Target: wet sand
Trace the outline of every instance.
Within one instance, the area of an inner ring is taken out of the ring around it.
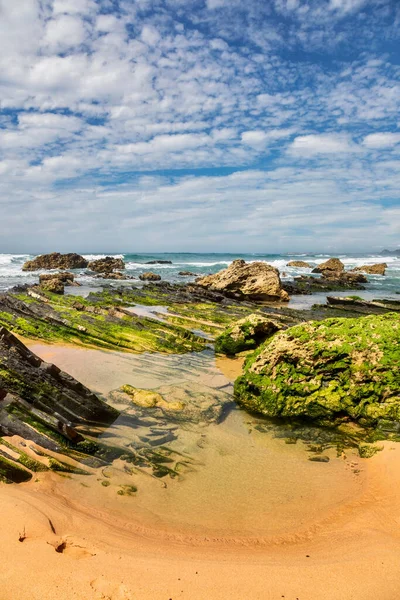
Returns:
[[[106,473],[110,486],[103,487],[104,473],[68,478],[52,473],[41,474],[30,483],[0,487],[0,511],[2,522],[0,600],[22,599],[120,599],[164,600],[182,598],[198,600],[240,599],[341,600],[394,600],[400,596],[400,565],[397,559],[400,547],[400,445],[386,442],[384,451],[365,461],[354,454],[338,458],[329,450],[330,463],[310,462],[303,444],[289,445],[271,434],[257,431],[251,416],[234,409],[221,425],[212,424],[196,431],[184,430],[175,446],[192,454],[194,468],[179,481],[168,479],[167,486],[152,477],[122,474],[117,461]],[[215,389],[228,389],[239,363],[224,363],[223,373],[215,367],[212,353],[179,357],[155,355],[140,356],[31,344],[32,351],[55,363],[103,395],[125,383],[152,388],[165,384],[195,386],[199,381]],[[134,481],[139,493],[130,496],[118,496],[118,486]],[[25,529],[26,538],[22,543],[17,538]]]

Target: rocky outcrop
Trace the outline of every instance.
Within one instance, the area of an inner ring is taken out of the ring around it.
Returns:
[[[147,261],[145,264],[155,265],[156,264],[170,265],[174,263],[173,262],[169,260],[150,260],[152,261]]]
[[[362,290],[366,288],[362,284],[367,282],[367,278],[361,273],[342,272],[333,277],[332,273],[326,278],[324,273],[320,278],[306,275],[295,277],[293,282],[285,282],[283,285],[284,289],[291,295],[308,294],[315,292],[338,291],[345,290]]]
[[[307,262],[299,260],[295,260],[287,263],[287,266],[291,267],[304,268],[311,268],[312,266]]]
[[[140,275],[139,274],[139,279],[143,281],[159,281],[161,280],[161,276],[152,272],[146,272]]]
[[[332,424],[351,419],[363,425],[374,426],[381,420],[400,421],[400,346],[398,342],[400,334],[400,313],[388,313],[384,315],[372,315],[356,318],[333,318],[318,322],[307,322],[276,334],[257,349],[246,361],[243,374],[235,381],[235,399],[246,409],[272,417],[303,418],[324,424]]]
[[[40,284],[50,280],[58,280],[65,285],[69,285],[73,283],[75,277],[73,273],[67,272],[59,272],[61,273],[41,274],[39,276],[39,280]]]
[[[88,268],[93,271],[99,273],[109,274],[116,270],[125,270],[125,264],[123,260],[119,258],[116,258],[108,256],[107,257],[95,260],[88,263]]]
[[[353,268],[352,271],[355,272],[360,272],[360,271],[368,274],[381,275],[385,275],[386,268],[388,267],[387,263],[375,263],[377,264],[369,265],[365,265]]]
[[[25,262],[22,268],[23,271],[34,271],[44,269],[44,270],[63,269],[69,269],[86,268],[88,265],[88,261],[80,255],[73,253],[64,254],[56,253],[52,253],[39,256],[32,260]]]
[[[4,327],[0,327],[0,397],[4,398],[9,395],[28,412],[37,411],[53,417],[62,423],[112,423],[119,413],[102,401],[78,381],[52,364],[44,362]],[[7,429],[8,433],[13,433],[13,425],[6,419],[9,425],[5,425],[4,416],[0,420],[0,427]],[[63,428],[56,424],[59,431]],[[0,410],[2,405],[0,401]]]
[[[43,281],[40,285],[40,289],[43,291],[48,291],[48,292],[61,295],[64,294],[64,284],[60,279],[56,278],[51,278]]]
[[[282,328],[282,325],[274,321],[259,314],[252,314],[241,319],[225,330],[215,341],[215,349],[216,353],[222,353],[228,356],[233,356],[240,352],[253,349],[257,347],[268,338]]]
[[[336,278],[342,273],[344,272],[344,264],[337,258],[331,258],[326,261],[322,263],[312,270],[313,273],[321,273],[327,278],[332,277]]]
[[[272,266],[262,262],[247,263],[243,260],[238,259],[232,262],[229,267],[215,274],[209,275],[196,281],[197,285],[213,290],[221,292],[229,296],[242,299],[274,301],[289,301],[289,294],[282,287],[278,269]]]

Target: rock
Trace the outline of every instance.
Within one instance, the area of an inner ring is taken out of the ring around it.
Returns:
[[[239,298],[255,300],[289,301],[289,295],[282,287],[278,269],[262,262],[247,263],[243,260],[238,259],[232,262],[229,267],[215,274],[207,276],[196,281],[197,285],[213,290],[222,292],[227,295],[232,295]]]
[[[119,258],[115,258],[108,256],[107,257],[91,261],[87,265],[89,269],[95,272],[100,273],[110,273],[116,270],[125,270],[125,264],[123,260]]]
[[[161,276],[152,272],[146,272],[140,275],[139,274],[139,279],[143,281],[159,281],[161,280]]]
[[[40,289],[43,291],[47,291],[56,294],[60,294],[60,295],[64,294],[64,285],[62,281],[60,279],[56,278],[53,278],[45,280],[40,284]]]
[[[117,271],[118,272],[109,272],[97,275],[96,277],[99,278],[113,280],[130,280],[135,279],[134,277],[127,275]]]
[[[81,256],[75,253],[62,254],[58,253],[50,253],[52,254],[41,255],[32,260],[25,262],[22,268],[23,271],[33,271],[43,269],[47,270],[58,269],[71,269],[84,268],[88,266],[88,261]]]
[[[151,260],[153,261],[148,261],[145,263],[143,264],[173,264],[173,262],[169,260]]]
[[[235,397],[238,403],[248,410],[261,413],[270,417],[303,418],[327,425],[336,424],[350,419],[363,425],[374,426],[382,419],[400,422],[400,346],[398,342],[400,334],[400,313],[388,313],[384,315],[372,315],[355,318],[333,318],[318,322],[309,322],[295,326],[283,332],[279,332],[257,349],[246,361],[243,374],[235,381]]]
[[[46,281],[53,280],[57,280],[66,285],[70,285],[74,280],[74,274],[69,272],[58,272],[60,273],[40,274],[39,277],[39,281],[41,284]]]
[[[387,267],[387,263],[375,263],[377,264],[369,265],[365,265],[353,268],[352,271],[355,272],[361,271],[365,273],[370,274],[385,275],[385,271]]]
[[[349,290],[353,289],[362,290],[366,288],[361,284],[367,282],[367,278],[362,273],[342,272],[342,273],[326,271],[320,278],[306,275],[295,277],[293,282],[286,282],[282,285],[288,293],[293,295],[300,294],[310,294],[314,292],[332,291]]]
[[[312,266],[307,262],[299,260],[295,260],[287,263],[287,266],[291,267],[306,268],[311,268]]]
[[[87,388],[75,379],[52,364],[43,361],[33,353],[20,341],[5,328],[0,327],[0,352],[1,358],[0,381],[0,389],[5,390],[27,406],[41,411],[49,415],[54,415],[78,423],[112,423],[119,413],[101,400]]]
[[[344,272],[344,264],[337,258],[331,258],[326,261],[322,263],[312,270],[312,273],[323,273],[324,277],[328,277],[332,276],[336,277]]]
[[[180,271],[179,274],[181,276],[187,277],[190,276],[196,276],[196,274],[192,272],[188,271]]]
[[[250,314],[250,315],[238,321],[233,325],[227,328],[215,341],[215,352],[222,353],[228,356],[233,356],[241,351],[254,349],[277,331],[283,327],[280,324],[259,314]]]

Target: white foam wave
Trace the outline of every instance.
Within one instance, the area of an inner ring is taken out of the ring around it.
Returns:
[[[83,256],[86,260],[90,261],[94,260],[103,259],[107,257],[117,258],[121,259],[125,258],[123,254],[84,254]]]

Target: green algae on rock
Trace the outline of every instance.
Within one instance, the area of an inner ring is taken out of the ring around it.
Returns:
[[[283,327],[280,324],[259,314],[253,313],[241,319],[225,330],[215,341],[215,349],[216,353],[221,353],[231,357],[240,352],[257,348],[263,342],[277,331]]]
[[[318,322],[308,322],[278,333],[258,348],[246,361],[243,373],[235,382],[235,397],[238,403],[246,409],[272,417],[309,419],[324,425],[333,425],[348,420],[353,420],[364,426],[377,426],[382,419],[400,422],[400,314],[388,313],[384,315],[372,315],[356,318],[333,318]]]

